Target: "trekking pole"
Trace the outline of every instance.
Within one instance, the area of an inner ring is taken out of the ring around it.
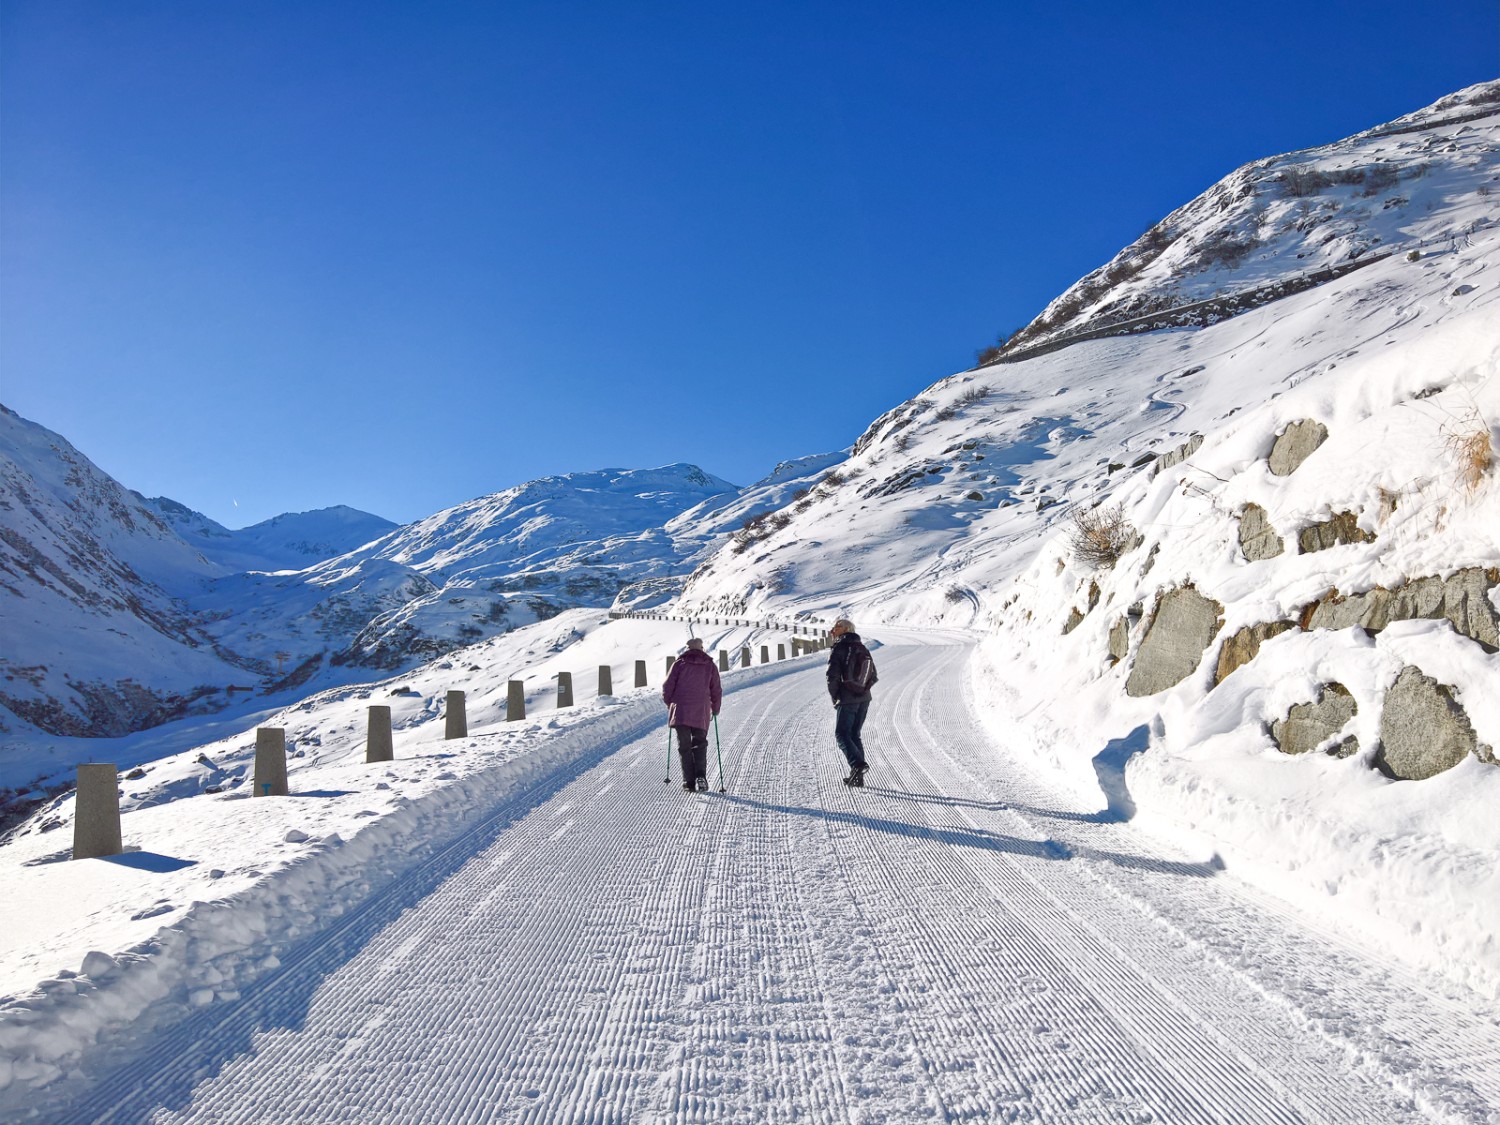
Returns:
[[[663,782],[670,784],[671,779],[670,775],[671,757],[672,731],[669,725],[667,731],[666,758],[666,776]]]
[[[713,715],[713,721],[715,737],[715,744],[720,776],[720,793],[726,792],[724,773],[717,715]]]

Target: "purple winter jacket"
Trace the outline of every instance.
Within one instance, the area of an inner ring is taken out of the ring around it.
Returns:
[[[680,726],[706,730],[710,727],[711,717],[718,715],[723,697],[719,671],[714,661],[706,652],[690,649],[675,662],[663,687],[662,696],[669,709],[669,726]]]

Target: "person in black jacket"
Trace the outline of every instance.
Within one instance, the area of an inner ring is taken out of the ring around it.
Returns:
[[[863,787],[868,766],[861,735],[871,700],[871,689],[877,679],[873,660],[849,619],[840,617],[828,633],[836,641],[831,648],[827,670],[828,688],[836,710],[835,738],[850,767],[850,772],[843,782],[852,787]]]

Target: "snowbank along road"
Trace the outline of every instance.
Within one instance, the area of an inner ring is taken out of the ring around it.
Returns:
[[[1217,867],[1176,856],[1093,808],[1065,808],[1008,748],[990,742],[967,703],[968,648],[880,648],[881,680],[866,737],[872,765],[866,790],[847,789],[831,738],[832,714],[817,659],[725,698],[727,794],[689,794],[664,784],[665,732],[590,758],[461,839],[468,859],[412,872],[400,896],[379,896],[241,998],[167,1034],[142,1066],[99,1081],[80,1102],[42,1111],[63,1120],[236,1122],[701,1121],[1375,1122],[1500,1120],[1500,1033],[1492,1010],[1384,965],[1376,955],[1309,926]]]

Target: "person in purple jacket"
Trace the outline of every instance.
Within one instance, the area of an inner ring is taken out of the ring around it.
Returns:
[[[718,715],[722,700],[722,689],[719,671],[713,659],[706,653],[701,638],[689,639],[683,654],[673,665],[664,685],[662,694],[669,711],[669,724],[677,733],[685,790],[707,791],[707,735],[711,720]]]

